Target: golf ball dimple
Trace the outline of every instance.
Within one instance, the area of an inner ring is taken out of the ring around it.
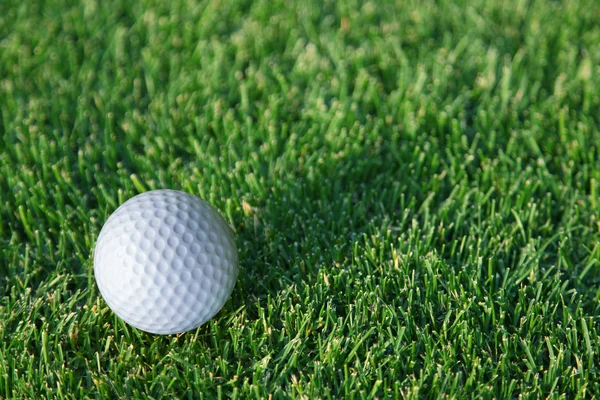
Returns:
[[[94,257],[94,275],[100,291],[107,304],[121,319],[139,329],[153,334],[171,334],[185,332],[200,326],[214,316],[223,306],[232,293],[238,274],[238,257],[232,230],[218,212],[206,202],[193,195],[173,190],[154,190],[133,197],[118,208],[105,223],[97,240]]]

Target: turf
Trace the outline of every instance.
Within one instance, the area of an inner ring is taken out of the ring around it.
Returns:
[[[415,398],[585,398],[600,394],[600,4],[596,1],[369,1],[126,0],[117,2],[62,0],[7,0],[0,9],[0,398]],[[235,230],[242,270],[231,300],[215,318],[195,331],[176,336],[153,336],[127,326],[110,311],[94,283],[92,257],[98,231],[117,206],[137,193],[156,188],[181,189],[214,203]]]

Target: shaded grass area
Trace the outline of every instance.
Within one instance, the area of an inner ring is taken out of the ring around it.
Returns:
[[[475,1],[374,2],[124,1],[116,4],[53,0],[8,2],[0,19],[0,376],[0,397],[83,397],[274,398],[473,397],[590,397],[599,391],[600,222],[599,213],[600,8],[595,1],[527,2]],[[92,250],[102,224],[118,205],[137,193],[156,188],[181,189],[201,196],[219,209],[236,231],[242,270],[231,300],[212,321],[192,332],[174,337],[153,336],[128,327],[107,308],[93,281]]]

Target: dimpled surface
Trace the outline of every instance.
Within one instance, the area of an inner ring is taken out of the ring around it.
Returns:
[[[120,318],[139,329],[156,334],[170,334],[183,332],[196,328],[214,316],[223,306],[231,294],[238,274],[238,256],[232,231],[224,219],[206,202],[193,195],[173,190],[154,190],[133,197],[118,208],[106,222],[99,235],[94,256],[94,272],[97,284],[107,304]]]

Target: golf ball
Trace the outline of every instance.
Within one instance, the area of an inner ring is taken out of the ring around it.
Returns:
[[[201,325],[213,317],[223,306],[232,293],[238,273],[238,256],[232,230],[218,212],[206,202],[191,194],[172,190],[154,190],[135,196],[124,203],[108,218],[99,235],[94,254],[94,275],[101,294],[110,308],[124,321],[141,330],[156,334],[173,334],[188,331]]]

